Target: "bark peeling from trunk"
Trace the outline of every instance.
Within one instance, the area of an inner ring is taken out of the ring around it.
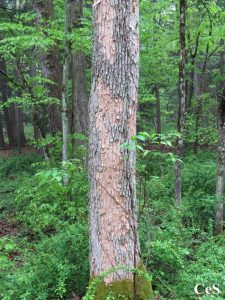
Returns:
[[[136,134],[136,119],[138,84],[138,65],[139,53],[138,30],[138,0],[120,0],[108,1],[95,1],[93,6],[94,14],[94,39],[92,95],[89,106],[90,124],[89,148],[90,154],[89,160],[90,196],[90,254],[91,276],[94,277],[111,268],[120,265],[131,267],[137,266],[140,262],[137,232],[136,212],[135,151],[124,149],[120,146]],[[130,272],[120,271],[106,279],[108,283],[114,280],[132,277]]]

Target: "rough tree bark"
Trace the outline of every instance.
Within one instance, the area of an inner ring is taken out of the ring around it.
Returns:
[[[184,141],[183,137],[185,129],[185,103],[186,98],[185,77],[186,52],[186,0],[180,0],[180,53],[179,76],[179,102],[178,125],[178,132],[180,133],[180,137],[178,139],[178,151],[179,159],[176,160],[175,165],[175,202],[178,207],[181,202],[182,183],[181,180],[181,163],[180,159],[182,159],[184,152]]]
[[[219,87],[219,91],[218,97],[219,101],[218,110],[218,132],[219,136],[218,155],[217,167],[216,184],[216,195],[217,203],[216,207],[215,224],[215,233],[218,235],[223,233],[224,213],[224,190],[225,168],[225,84],[224,80],[222,80]],[[224,68],[225,64],[224,55],[224,49],[222,49],[220,55],[220,73],[224,78]],[[224,40],[221,40],[221,46],[225,47],[224,46]]]
[[[86,134],[88,133],[88,101],[89,97],[86,84],[86,75],[87,59],[84,53],[80,50],[74,50],[72,54],[72,99],[73,97],[72,104],[72,132]],[[83,16],[83,10],[84,0],[71,0],[71,14],[70,18],[71,22],[71,28],[77,29],[82,25],[81,21]]]
[[[48,91],[48,96],[58,99],[61,104],[62,90],[62,67],[60,63],[59,51],[56,46],[52,46],[47,53],[42,53],[40,57],[40,64],[42,76],[51,80],[55,84],[46,84]],[[43,21],[46,26],[46,21],[53,20],[54,16],[54,8],[52,0],[35,0],[35,9],[37,13],[37,22],[41,24]],[[55,135],[57,132],[62,130],[61,115],[61,105],[57,104],[48,104],[47,107],[50,131],[52,135]]]
[[[132,136],[136,134],[136,118],[138,87],[138,63],[139,49],[138,26],[138,0],[101,1],[95,0],[93,5],[94,21],[93,79],[91,100],[89,106],[90,127],[89,132],[89,163],[90,197],[89,217],[90,227],[90,272],[92,279],[102,272],[123,264],[129,268],[140,266],[139,246],[137,228],[136,212],[135,151],[121,148],[121,144],[129,141]],[[104,292],[109,285],[113,288],[113,283],[121,284],[121,294],[126,294],[133,287],[136,292],[135,281],[130,271],[117,271],[105,279],[104,286],[97,293],[95,299],[101,300],[106,298]],[[148,299],[145,294],[145,298],[134,296],[135,299]],[[122,288],[126,281],[129,286]]]

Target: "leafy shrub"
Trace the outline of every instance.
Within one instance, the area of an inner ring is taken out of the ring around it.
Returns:
[[[182,204],[180,208],[176,208],[174,204],[174,171],[171,165],[161,167],[161,162],[158,162],[159,166],[156,171],[156,165],[145,173],[145,187],[139,188],[139,201],[140,207],[144,212],[141,216],[139,228],[143,259],[148,269],[153,274],[153,285],[156,294],[161,299],[173,299],[177,300],[184,299],[196,299],[194,292],[194,288],[197,283],[204,283],[207,287],[215,283],[219,284],[221,291],[225,291],[224,282],[224,269],[225,241],[223,236],[215,238],[213,234],[215,211],[215,190],[216,158],[215,153],[204,152],[200,152],[197,156],[188,154],[184,160],[182,169],[183,185],[182,184],[183,192]],[[200,299],[224,299],[225,295],[221,292],[220,296],[205,296]],[[145,197],[142,195],[145,188]]]
[[[21,176],[22,174],[31,175],[35,173],[35,167],[32,167],[33,164],[41,161],[42,160],[41,156],[35,153],[32,153],[28,154],[8,157],[7,159],[0,159],[0,178],[5,178],[5,177],[13,179],[17,177],[19,175]]]
[[[23,177],[25,180],[16,194],[12,199],[12,204],[15,208],[16,213],[15,218],[20,227],[20,235],[13,238],[5,238],[0,241],[0,256],[1,266],[0,289],[0,297],[5,300],[12,299],[55,299],[70,298],[73,291],[80,295],[84,294],[88,281],[89,272],[88,269],[88,238],[87,205],[87,175],[86,171],[79,160],[67,163],[66,170],[71,181],[67,187],[62,184],[62,166],[58,167],[51,167],[51,164],[42,163],[37,164],[39,171],[36,175]],[[19,172],[23,159],[16,162],[16,168]],[[27,165],[28,173],[32,174],[33,172],[31,165]],[[4,170],[11,170],[11,158],[10,162]]]
[[[41,240],[35,243],[26,243],[24,249],[20,249],[21,253],[10,261],[5,254],[5,268],[1,274],[1,280],[0,291],[1,299],[5,300],[12,299],[24,299],[28,300],[39,299],[59,299],[71,296],[71,292],[75,290],[77,294],[83,294],[88,283],[88,249],[87,224],[76,223],[66,227],[52,236],[43,236]]]
[[[16,202],[18,212],[17,216],[17,220],[25,225],[28,229],[34,233],[51,233],[55,231],[66,223],[73,223],[79,219],[87,221],[87,175],[85,169],[79,166],[79,163],[69,164],[70,168],[66,168],[70,177],[70,183],[67,187],[62,184],[62,178],[63,174],[62,169],[54,168],[41,171],[31,178],[27,180],[23,187],[18,192]]]

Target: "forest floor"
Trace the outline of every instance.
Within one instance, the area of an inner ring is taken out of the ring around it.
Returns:
[[[18,229],[11,224],[10,224],[4,220],[0,220],[0,237],[2,237],[10,235],[16,235],[18,233]]]
[[[6,145],[4,150],[0,150],[0,157],[5,158],[3,157],[8,157],[13,155],[17,155],[29,153],[35,152],[34,148],[30,146],[26,146],[22,147],[20,151],[19,151],[16,149],[10,149],[8,145]]]

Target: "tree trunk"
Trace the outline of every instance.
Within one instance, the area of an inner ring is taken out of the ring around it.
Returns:
[[[21,153],[22,146],[25,145],[26,141],[24,132],[23,119],[23,112],[21,107],[19,107],[15,102],[14,106],[15,114],[15,118],[14,122],[16,123],[15,129],[15,133],[17,142],[16,146],[19,153]]]
[[[139,50],[138,25],[138,1],[134,0],[112,1],[108,0],[104,1],[95,0],[93,5],[94,19],[93,81],[91,98],[89,108],[90,120],[89,153],[90,203],[89,211],[90,231],[90,272],[92,278],[111,268],[115,268],[119,265],[124,265],[129,268],[140,266],[139,244],[138,239],[136,212],[135,151],[121,148],[122,144],[129,141],[136,133],[136,118],[138,87],[138,58]],[[121,283],[127,281],[129,286],[135,290],[135,282],[131,273],[125,270],[116,271],[105,279],[105,286],[113,289],[113,282]],[[95,299],[101,300],[107,298],[101,294],[101,288]],[[133,297],[137,299],[148,299],[147,295],[143,298]]]
[[[224,79],[220,84],[219,88],[220,92],[218,96],[219,100],[218,115],[218,131],[219,135],[218,158],[217,164],[216,187],[216,195],[217,203],[216,207],[215,226],[215,233],[218,235],[223,233],[224,213],[224,190],[225,168],[225,84]],[[225,64],[224,57],[224,50],[222,50],[220,54],[220,71],[222,78],[224,75],[224,68]],[[224,46],[224,40],[221,40],[221,46]]]
[[[189,77],[190,77],[189,80],[188,88],[187,103],[187,110],[190,114],[192,106],[192,101],[194,93],[194,85],[195,69],[195,59],[191,59],[191,69]]]
[[[24,129],[24,118],[23,109],[24,108],[20,107],[17,106],[18,113],[19,127],[19,136],[21,143],[22,146],[26,144],[26,139]]]
[[[19,112],[17,104],[14,105],[15,109],[15,121],[17,125],[18,123],[18,126],[16,128],[17,144],[17,149],[18,153],[21,153],[22,142],[20,136],[20,121]]]
[[[9,145],[10,148],[16,148],[17,146],[17,136],[16,129],[14,125],[16,122],[14,105],[12,104],[8,107],[4,107],[4,113],[6,125],[7,131],[7,133]]]
[[[225,130],[223,130],[223,133],[220,129],[219,137],[218,158],[217,165],[216,186],[216,198],[217,202],[216,206],[215,227],[215,233],[218,235],[223,233],[224,213],[224,184],[225,166],[224,168],[225,160]]]
[[[86,74],[85,72],[87,63],[86,60],[85,54],[80,51],[73,53],[72,63],[73,65],[72,75],[72,79],[73,85],[72,84],[73,94],[73,129],[72,129],[74,133],[81,133],[87,135],[88,133],[88,93],[86,83]]]
[[[8,85],[8,82],[6,77],[2,75],[0,75],[0,88],[2,97],[2,101],[4,105],[5,103],[4,110],[4,114],[6,125],[7,132],[9,143],[10,148],[17,148],[20,142],[22,143],[20,144],[25,144],[24,125],[23,126],[22,110],[21,108],[17,108],[17,105],[15,104],[6,105],[7,101],[12,95],[11,96],[11,91]],[[4,60],[0,60],[0,68],[3,72],[7,73],[6,70],[6,66]]]
[[[4,149],[4,136],[3,131],[2,116],[0,112],[0,150]]]
[[[72,132],[77,133],[88,134],[88,103],[89,97],[86,84],[86,77],[87,59],[84,53],[80,50],[74,50],[72,57]],[[71,8],[70,23],[71,29],[76,29],[82,26],[83,9],[84,1],[82,0],[72,0],[71,3]]]
[[[156,124],[157,126],[156,125],[157,130],[156,130],[159,135],[161,134],[161,107],[160,94],[160,90],[159,85],[156,85],[155,89],[156,95],[156,102],[157,116],[157,120]]]
[[[47,53],[42,53],[40,59],[40,64],[42,76],[51,80],[55,84],[46,84],[48,91],[48,96],[58,99],[59,103],[61,103],[62,89],[62,67],[60,63],[59,51],[56,46],[52,46]],[[37,14],[37,22],[41,24],[43,22],[46,27],[46,21],[53,20],[54,16],[54,8],[52,0],[35,0],[35,7]],[[48,104],[47,109],[49,122],[50,132],[53,135],[62,130],[61,117],[61,104]]]
[[[178,154],[180,159],[182,159],[184,152],[184,137],[183,137],[185,129],[185,103],[186,98],[185,79],[186,52],[186,0],[180,0],[180,53],[179,76],[179,102],[178,125],[178,132],[180,133],[180,137],[178,139]],[[181,164],[180,160],[176,160],[175,165],[175,202],[178,207],[181,202],[182,187],[181,176]]]
[[[202,63],[199,63],[198,65],[199,71],[202,70],[201,73],[195,74],[194,77],[194,92],[197,103],[195,115],[196,119],[195,120],[195,134],[194,149],[194,153],[197,153],[199,149],[199,131],[201,123],[202,111],[202,106],[203,104],[202,95],[205,91],[206,93],[206,88],[205,79],[206,81],[205,74],[205,69]]]
[[[69,119],[68,115],[69,113],[68,92],[69,70],[69,68],[71,52],[70,44],[68,38],[69,31],[70,27],[69,20],[69,13],[71,9],[70,5],[71,1],[69,0],[64,0],[64,9],[65,13],[64,28],[64,54],[63,75],[63,79],[62,100],[62,127],[63,139],[62,158],[62,162],[64,163],[68,161],[68,155],[69,133]],[[64,174],[63,179],[65,185],[67,185],[69,182],[68,176]]]

